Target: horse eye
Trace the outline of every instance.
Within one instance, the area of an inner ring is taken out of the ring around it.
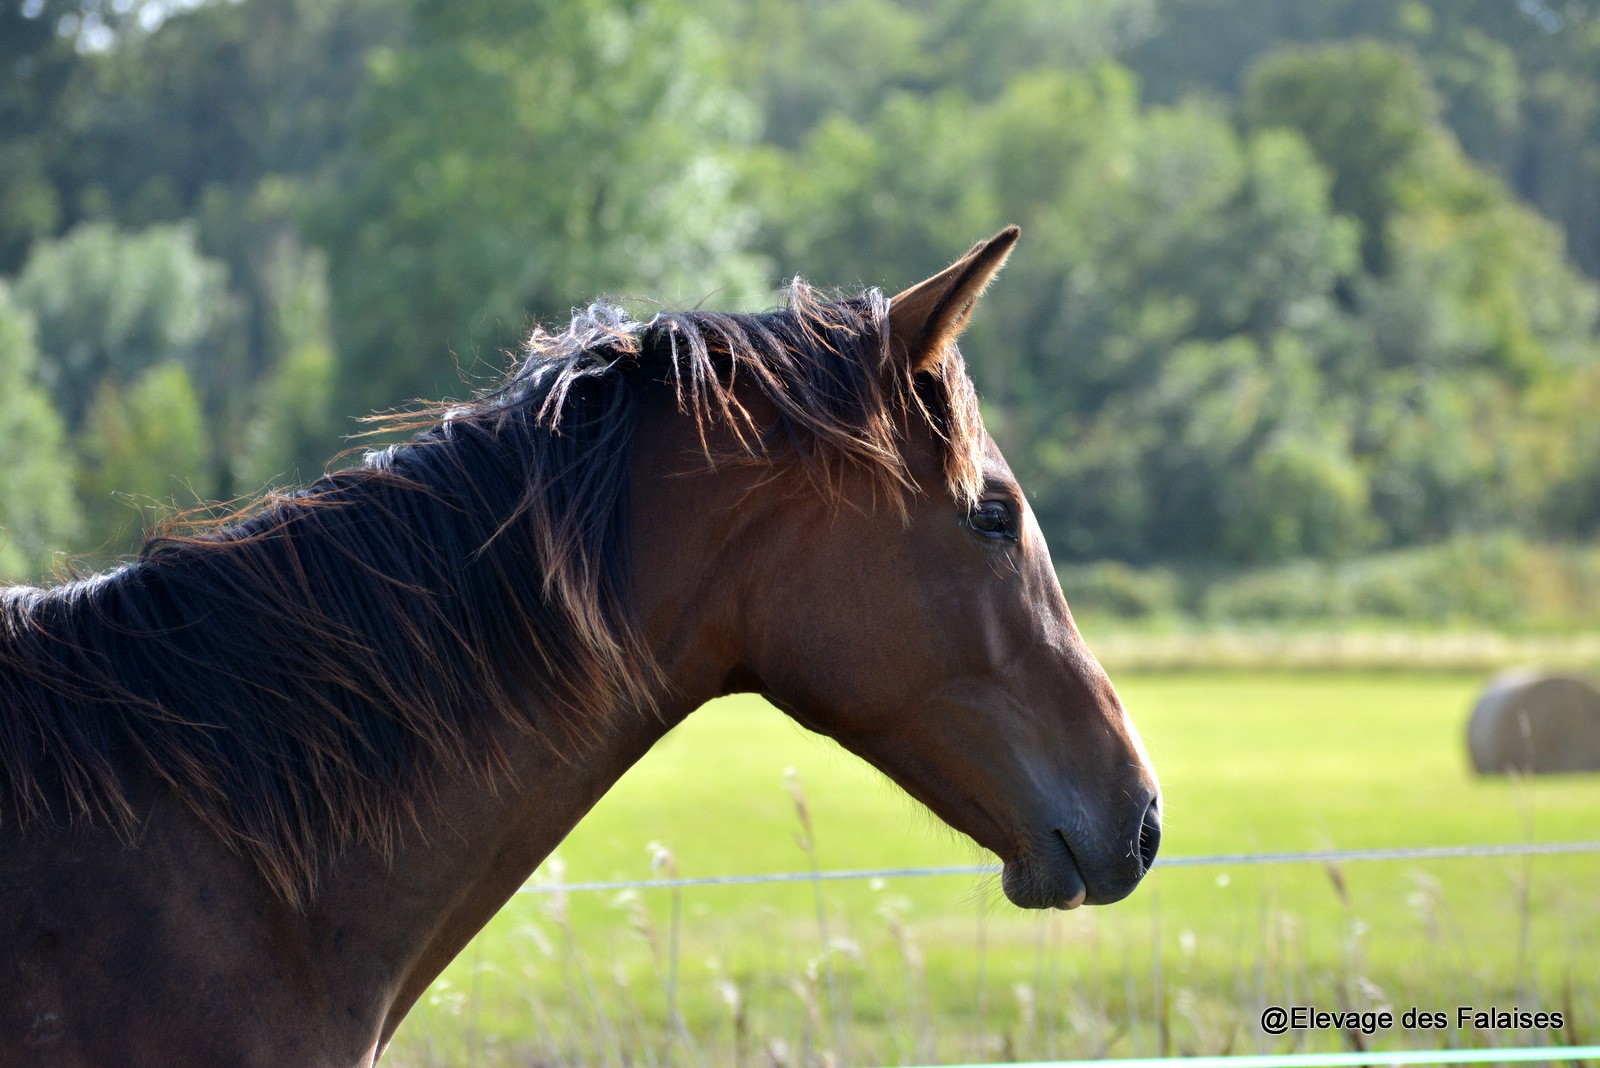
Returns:
[[[1017,541],[1019,531],[1010,506],[1006,502],[988,501],[980,504],[970,512],[967,518],[969,525],[978,533],[987,537]]]

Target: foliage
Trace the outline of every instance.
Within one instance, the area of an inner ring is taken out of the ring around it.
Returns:
[[[1170,569],[1159,567],[1140,569],[1115,560],[1106,560],[1061,567],[1058,576],[1075,616],[1102,619],[1132,620],[1171,616],[1180,611],[1183,600],[1181,578]]]
[[[146,3],[141,24],[160,23],[153,33],[138,25],[121,27],[113,42],[78,72],[60,119],[72,138],[72,154],[60,162],[59,182],[82,215],[111,218],[131,229],[204,215],[206,198],[225,197],[240,211],[263,178],[314,174],[352,135],[352,101],[365,82],[365,51],[398,35],[405,19],[388,0],[275,0],[269,3],[191,3],[175,5]],[[244,255],[209,225],[205,236],[210,254],[224,254],[237,275]],[[128,8],[132,0],[116,0],[115,8]]]
[[[1506,533],[1460,537],[1430,545],[1382,552],[1337,562],[1305,559],[1243,569],[1134,567],[1115,561],[1063,565],[1058,573],[1073,612],[1096,622],[1141,620],[1183,625],[1377,625],[1400,632],[1477,626],[1515,634],[1584,633],[1600,629],[1600,547],[1542,545]]]
[[[320,254],[284,241],[265,275],[272,295],[274,347],[281,353],[269,373],[257,380],[254,412],[245,422],[242,437],[234,454],[232,483],[248,494],[272,483],[302,483],[315,477],[329,458],[338,436],[331,402],[337,363],[331,339],[324,262]]]
[[[1286,49],[1271,53],[1249,71],[1241,102],[1247,124],[1254,128],[1285,127],[1300,131],[1333,178],[1328,207],[1361,223],[1368,248],[1368,267],[1380,271],[1386,261],[1385,226],[1395,212],[1400,185],[1421,165],[1437,128],[1437,105],[1425,70],[1411,55],[1372,41],[1313,49]]]
[[[193,507],[213,478],[207,469],[210,453],[198,395],[184,366],[170,361],[148,368],[124,390],[103,381],[85,415],[79,446],[82,462],[80,492],[91,529],[108,540],[90,547],[103,553],[125,550],[137,542],[151,519],[174,507]]]
[[[1157,5],[1150,0],[993,0],[977,5],[962,0],[856,0],[850,3],[799,5],[783,0],[721,0],[719,14],[736,46],[730,49],[730,62],[739,85],[762,108],[766,140],[787,150],[796,147],[814,127],[836,115],[857,123],[869,120],[894,96],[922,96],[942,90],[985,102],[1003,91],[1018,75],[1091,66],[1148,32]]]
[[[597,0],[482,1],[469,5],[417,2],[408,47],[379,49],[371,57],[353,147],[314,212],[313,234],[328,250],[344,404],[364,407],[458,388],[445,354],[468,366],[518,342],[531,314],[557,316],[577,297],[604,292],[739,305],[762,291],[756,264],[743,249],[752,217],[733,202],[734,150],[751,131],[747,110],[722,78],[711,32],[672,0],[648,0],[623,7]]]
[[[1560,549],[1531,545],[1511,536],[1461,538],[1429,547],[1404,550],[1338,565],[1303,563],[1242,576],[1209,588],[1200,609],[1210,619],[1271,621],[1365,619],[1412,625],[1445,625],[1471,622],[1509,630],[1593,629],[1600,615],[1600,553],[1593,549]]]
[[[60,121],[73,145],[56,183],[76,216],[136,231],[160,223],[190,222],[205,255],[225,262],[239,317],[228,396],[221,404],[201,377],[218,450],[228,456],[245,447],[237,429],[248,424],[248,399],[289,355],[293,343],[280,334],[286,296],[283,262],[305,246],[301,223],[308,195],[305,187],[354,136],[355,100],[366,81],[365,54],[400,37],[406,21],[403,10],[388,0],[276,0],[270,3],[203,3],[196,7],[144,4],[137,26],[122,26],[113,43],[79,71]],[[338,444],[331,434],[316,444],[319,464]],[[244,488],[223,484],[215,491],[225,496]]]
[[[1163,0],[1144,34],[1121,53],[1145,81],[1154,100],[1169,101],[1197,91],[1232,96],[1241,90],[1254,63],[1288,45],[1367,40],[1384,42],[1413,57],[1426,69],[1438,113],[1467,152],[1513,187],[1517,194],[1562,226],[1574,259],[1592,276],[1600,276],[1600,13],[1593,0],[1515,3],[1492,0],[1329,0],[1310,5],[1293,0]],[[1375,128],[1389,132],[1388,116],[1374,115]]]
[[[73,464],[65,448],[65,431],[46,391],[38,381],[39,363],[31,317],[17,305],[7,287],[0,283],[0,424],[4,429],[0,436],[0,580],[17,581],[38,577],[51,553],[75,542],[83,521],[72,493]]]
[[[76,62],[70,43],[59,36],[50,18],[24,14],[24,4],[0,3],[0,107],[0,273],[10,273],[22,262],[32,241],[51,235],[61,218],[61,195],[52,180],[51,166],[60,151],[55,123],[61,99]]]
[[[57,403],[73,428],[79,425],[103,380],[127,383],[151,367],[168,360],[179,362],[218,398],[235,377],[229,362],[233,327],[225,267],[199,253],[191,227],[156,226],[137,234],[126,234],[104,223],[82,224],[62,238],[36,244],[15,285],[16,298],[38,321],[40,350],[47,356],[46,374]]]

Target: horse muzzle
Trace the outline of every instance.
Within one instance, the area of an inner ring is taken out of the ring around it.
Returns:
[[[1110,835],[1097,834],[1081,821],[1066,821],[1035,837],[1030,848],[1004,864],[1002,887],[1008,899],[1018,907],[1072,909],[1084,904],[1099,905],[1114,903],[1128,896],[1152,867],[1161,837],[1161,804],[1158,796],[1152,797]]]

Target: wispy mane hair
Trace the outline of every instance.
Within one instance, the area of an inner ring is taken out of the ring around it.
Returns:
[[[710,461],[784,464],[837,497],[860,471],[894,503],[915,491],[904,447],[907,426],[930,426],[943,454],[945,490],[969,506],[976,500],[983,433],[971,384],[953,347],[931,372],[914,374],[889,352],[887,301],[879,291],[828,303],[797,279],[784,309],[751,315],[690,311],[662,313],[640,324],[612,305],[591,305],[559,333],[534,330],[504,380],[466,403],[433,405],[377,420],[381,428],[414,435],[293,493],[275,493],[227,520],[155,536],[118,571],[46,589],[20,587],[0,592],[0,820],[17,825],[88,823],[135,835],[150,785],[167,789],[289,902],[305,906],[328,862],[353,845],[387,851],[432,806],[445,777],[468,771],[488,778],[508,769],[494,730],[500,722],[542,737],[565,759],[580,760],[616,716],[648,714],[665,684],[638,631],[629,598],[627,477],[640,413],[652,394],[666,396],[694,426]]]

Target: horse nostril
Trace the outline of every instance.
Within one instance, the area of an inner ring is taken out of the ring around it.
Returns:
[[[1153,799],[1145,810],[1140,828],[1138,848],[1141,862],[1145,871],[1149,870],[1153,863],[1158,850],[1161,836],[1161,820],[1159,799]]]

